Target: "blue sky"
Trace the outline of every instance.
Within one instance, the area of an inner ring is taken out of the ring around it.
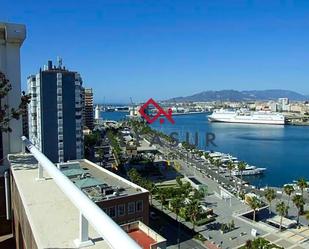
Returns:
[[[62,57],[65,65],[70,69],[79,71],[82,75],[85,86],[92,87],[95,91],[95,101],[102,102],[129,102],[130,96],[135,101],[141,101],[149,98],[162,99],[193,94],[205,90],[235,89],[240,90],[263,89],[290,89],[309,95],[309,0],[247,0],[159,1],[124,1],[92,1],[57,1],[15,1],[1,0],[0,20],[27,24],[27,38],[22,48],[22,79],[24,88],[27,75],[34,73],[49,59],[55,60],[58,55]]]

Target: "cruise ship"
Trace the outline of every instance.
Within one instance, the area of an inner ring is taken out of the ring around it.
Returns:
[[[267,168],[258,168],[254,166],[251,166],[247,165],[245,169],[245,170],[242,171],[242,173],[238,170],[234,170],[232,171],[232,175],[236,176],[240,176],[241,174],[244,175],[256,175],[263,174],[266,169]]]
[[[285,118],[282,114],[269,111],[250,111],[246,109],[235,110],[219,109],[220,110],[215,110],[212,114],[208,116],[208,120],[212,122],[221,122],[236,123],[259,124],[265,124],[284,125],[285,123]]]

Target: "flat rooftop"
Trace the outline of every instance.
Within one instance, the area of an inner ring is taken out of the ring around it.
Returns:
[[[109,200],[112,199],[144,193],[148,191],[141,187],[115,174],[110,171],[99,166],[85,159],[70,161],[66,163],[59,164],[62,172],[78,187],[91,199],[96,202]]]
[[[298,223],[294,220],[292,220],[285,217],[282,217],[282,227],[287,228],[289,228],[294,226]],[[267,219],[267,221],[276,225],[280,226],[280,224],[281,216],[277,215],[272,218]]]
[[[156,243],[156,241],[152,238],[142,231],[138,229],[137,229],[129,232],[128,233],[132,239],[134,239],[143,249],[147,249],[151,248],[151,245]]]
[[[17,154],[15,155],[9,155],[9,160],[11,164],[11,171],[21,199],[34,237],[38,248],[76,248],[74,240],[78,238],[79,230],[79,212],[76,208],[57,186],[53,179],[49,177],[45,170],[44,174],[45,180],[36,181],[35,179],[38,174],[37,167],[37,163],[33,156],[29,154]],[[89,232],[90,238],[94,241],[95,245],[84,248],[99,249],[107,249],[111,248],[107,244],[90,225],[89,228]]]

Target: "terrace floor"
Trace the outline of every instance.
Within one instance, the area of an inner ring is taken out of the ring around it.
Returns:
[[[143,249],[150,249],[150,246],[155,243],[157,242],[142,231],[137,229],[138,230],[132,230],[132,231],[128,233],[130,237],[132,237],[139,245],[143,247]]]

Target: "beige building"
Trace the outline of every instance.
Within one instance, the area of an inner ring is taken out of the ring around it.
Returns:
[[[12,88],[9,92],[4,102],[11,108],[17,108],[20,103],[21,90],[20,59],[20,49],[26,37],[26,29],[25,25],[20,24],[6,23],[0,23],[0,71],[5,74],[6,78],[10,81]],[[5,157],[7,154],[12,153],[21,152],[21,142],[20,138],[22,134],[22,120],[20,119],[18,120],[11,120],[9,124],[12,129],[12,132],[2,134],[1,149],[1,158]]]
[[[92,88],[87,88],[83,89],[83,94],[82,92],[84,105],[83,108],[83,116],[84,128],[85,126],[89,129],[92,130],[94,127],[94,113],[93,96],[93,92]]]

